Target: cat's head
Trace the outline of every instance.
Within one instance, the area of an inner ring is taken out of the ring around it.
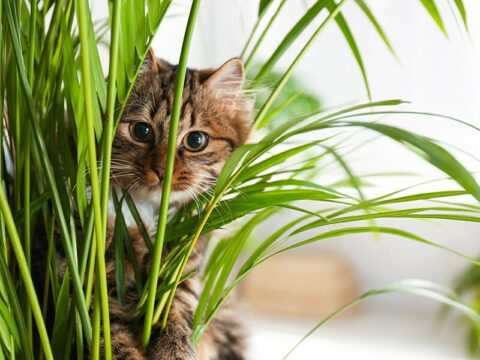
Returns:
[[[251,126],[251,104],[243,95],[244,69],[240,59],[235,58],[228,61],[216,70],[187,70],[178,133],[171,197],[171,202],[184,203],[213,187],[226,160],[235,149],[246,142]],[[149,52],[131,93],[116,133],[113,145],[111,175],[113,185],[129,191],[137,199],[159,203],[166,158],[169,127],[173,101],[177,67],[156,58]]]

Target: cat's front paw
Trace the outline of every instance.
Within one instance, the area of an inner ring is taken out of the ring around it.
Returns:
[[[148,359],[163,360],[196,360],[197,356],[196,351],[191,340],[191,337],[176,330],[167,328],[166,331],[159,336],[153,341],[148,350]]]

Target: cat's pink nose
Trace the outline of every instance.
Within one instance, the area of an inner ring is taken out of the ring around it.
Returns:
[[[152,169],[156,174],[160,182],[161,180],[162,182],[164,175],[164,168],[160,166],[156,165],[154,165],[153,164]]]

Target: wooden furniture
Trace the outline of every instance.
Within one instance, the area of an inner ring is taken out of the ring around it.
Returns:
[[[320,252],[302,252],[298,251],[279,255],[270,259],[256,268],[245,280],[241,292],[244,303],[256,312],[267,315],[300,318],[315,318],[320,319],[327,315],[358,295],[358,287],[353,268],[348,260],[341,254]]]

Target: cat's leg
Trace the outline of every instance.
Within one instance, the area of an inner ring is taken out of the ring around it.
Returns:
[[[113,360],[146,360],[145,356],[138,338],[138,329],[123,323],[113,320],[110,325],[111,343],[111,352]],[[100,345],[100,359],[105,358],[104,339],[102,334]],[[85,349],[86,353],[87,349]]]
[[[124,324],[118,323],[112,323],[111,325],[112,359],[117,360],[145,360],[146,358],[142,351],[141,346],[137,338],[138,333],[128,326]]]
[[[180,284],[175,295],[165,329],[161,332],[160,325],[155,326],[152,332],[151,343],[147,351],[148,359],[163,360],[193,360],[197,359],[197,354],[192,342],[192,326],[194,310],[198,302],[196,279],[188,279]]]
[[[246,337],[244,328],[237,313],[228,308],[220,310],[207,328],[198,345],[199,360],[245,360]]]
[[[141,345],[141,332],[132,315],[135,308],[135,304],[139,301],[134,287],[128,287],[126,290],[126,305],[121,305],[118,301],[114,290],[109,295],[109,306],[110,324],[111,344],[112,360],[147,360]],[[104,341],[102,335],[101,342],[101,354],[100,358],[104,358]]]

